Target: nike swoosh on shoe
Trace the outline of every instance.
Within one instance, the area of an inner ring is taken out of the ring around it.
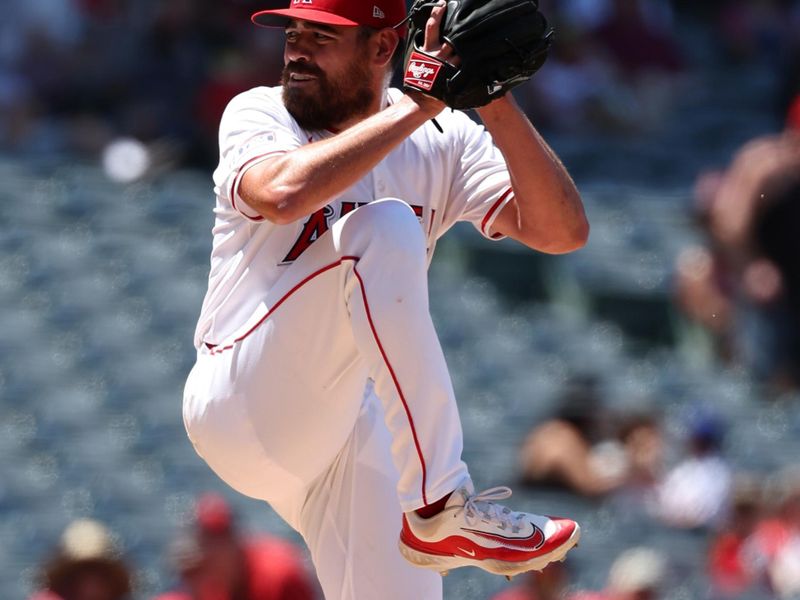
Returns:
[[[529,551],[534,551],[539,549],[544,545],[545,537],[542,531],[537,527],[531,523],[533,530],[531,534],[525,538],[511,537],[494,534],[472,529],[461,528],[463,531],[468,532],[479,537],[490,540],[512,549],[517,549]]]

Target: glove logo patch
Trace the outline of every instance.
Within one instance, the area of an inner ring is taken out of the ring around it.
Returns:
[[[409,59],[404,80],[405,84],[413,86],[427,91],[432,88],[442,64],[430,58],[413,51]]]

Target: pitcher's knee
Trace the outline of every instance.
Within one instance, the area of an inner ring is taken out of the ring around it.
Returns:
[[[366,217],[363,226],[369,229],[372,243],[379,247],[381,252],[393,255],[398,255],[409,258],[424,258],[426,254],[426,242],[419,219],[408,204],[400,200],[394,199],[383,199],[364,206],[359,209],[365,213],[361,216]]]

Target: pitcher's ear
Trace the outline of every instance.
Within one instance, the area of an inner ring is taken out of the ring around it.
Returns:
[[[384,65],[389,65],[391,62],[396,50],[400,44],[401,39],[397,31],[391,28],[384,28],[379,30],[375,33],[373,42],[375,50],[374,59]]]

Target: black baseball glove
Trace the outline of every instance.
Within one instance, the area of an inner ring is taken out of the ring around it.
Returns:
[[[424,44],[425,25],[436,4],[435,0],[416,0],[409,11],[409,28],[406,46],[404,88],[408,90],[418,90],[442,100],[451,108],[466,109],[484,106],[530,78],[544,63],[554,33],[538,9],[538,0],[449,0],[441,26],[440,39],[452,46],[460,62],[455,66],[432,56],[421,50]]]

